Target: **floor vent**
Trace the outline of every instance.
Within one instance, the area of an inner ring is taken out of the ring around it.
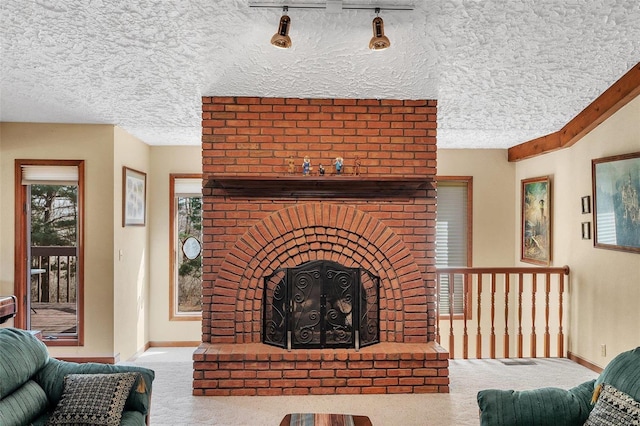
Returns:
[[[503,364],[508,366],[527,365],[536,365],[536,362],[532,360],[528,359],[505,359],[499,361],[503,363]]]

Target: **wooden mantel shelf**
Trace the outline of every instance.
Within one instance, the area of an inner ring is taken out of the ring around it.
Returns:
[[[226,194],[234,196],[259,197],[293,197],[297,198],[301,197],[314,198],[321,197],[344,198],[393,198],[426,197],[426,190],[433,188],[432,179],[424,177],[381,176],[377,177],[348,175],[308,176],[241,176],[220,175],[216,176],[208,176],[205,186],[223,190]]]

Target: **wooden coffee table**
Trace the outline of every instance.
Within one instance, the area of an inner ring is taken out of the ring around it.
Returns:
[[[370,419],[366,416],[343,414],[313,413],[297,413],[293,414],[287,414],[282,420],[279,426],[347,426],[351,425],[356,426],[372,426]]]

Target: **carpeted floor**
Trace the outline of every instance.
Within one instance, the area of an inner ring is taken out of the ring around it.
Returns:
[[[507,365],[499,360],[450,360],[450,394],[370,395],[332,396],[240,397],[196,397],[191,395],[192,371],[191,354],[195,348],[152,348],[131,363],[153,369],[156,373],[153,389],[151,412],[151,425],[207,425],[246,426],[278,425],[287,413],[306,412],[345,413],[367,415],[375,426],[478,425],[477,390],[489,388],[512,389],[517,390],[548,386],[554,386],[567,389],[596,377],[596,373],[566,359],[536,359],[531,363],[511,363]]]

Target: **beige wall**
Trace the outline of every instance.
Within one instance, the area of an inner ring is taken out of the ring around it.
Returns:
[[[0,123],[1,137],[1,192],[3,196],[3,207],[0,211],[0,294],[14,294],[14,159],[85,159],[85,167],[85,345],[81,347],[50,347],[52,355],[66,355],[113,356],[113,239],[112,235],[114,219],[112,204],[114,191],[113,160],[113,126],[103,125],[73,125],[18,123]]]
[[[149,281],[149,219],[154,213],[149,202],[149,197],[154,188],[149,178],[149,159],[150,147],[116,126],[114,133],[113,188],[113,221],[114,261],[113,265],[114,311],[114,347],[116,352],[120,354],[121,359],[126,359],[143,350],[148,339]],[[122,226],[123,166],[142,172],[147,174],[146,195],[147,199],[146,226]]]
[[[199,341],[201,334],[200,323],[196,321],[169,321],[168,244],[168,195],[169,173],[198,173],[201,169],[201,147],[148,147],[119,128],[106,125],[65,125],[0,123],[0,220],[0,294],[13,294],[14,230],[14,158],[86,159],[86,194],[85,275],[86,345],[79,348],[51,348],[52,355],[119,355],[125,360],[142,349],[147,342]],[[580,357],[603,367],[615,354],[640,344],[640,311],[636,308],[640,295],[640,255],[593,248],[593,241],[581,240],[580,223],[593,218],[581,214],[580,198],[591,193],[591,159],[640,150],[640,98],[637,98],[571,148],[516,163],[508,163],[506,150],[438,150],[438,175],[473,175],[474,205],[473,266],[519,266],[520,180],[550,174],[553,184],[553,266],[569,265],[572,269],[568,313],[568,350]],[[147,173],[147,227],[122,227],[122,169],[124,165]],[[600,355],[600,344],[607,344],[607,356]]]
[[[581,221],[593,222],[592,215],[582,215],[581,210],[581,197],[592,194],[591,160],[609,156],[640,151],[640,96],[631,102],[570,148],[516,163],[516,182],[526,178],[548,175],[552,177],[553,207],[553,245],[552,262],[553,266],[570,265],[571,271],[568,351],[599,366],[605,366],[614,355],[640,345],[640,310],[637,305],[640,300],[640,255],[631,253],[593,248],[593,240],[581,240]],[[515,209],[516,221],[516,240],[518,237],[520,207],[518,202]],[[601,355],[601,344],[607,347],[606,357]],[[520,188],[518,184],[516,191],[519,198]],[[515,256],[519,260],[519,253],[516,249]]]
[[[4,234],[9,230],[5,230],[6,226],[1,226],[4,222],[5,218],[1,213],[5,211],[5,209],[12,209],[12,206],[7,203],[3,196],[5,185],[0,185],[0,241],[4,241]],[[7,289],[5,292],[4,275],[3,269],[4,269],[8,263],[0,261],[0,295],[13,294],[13,289],[10,294]],[[2,161],[3,157],[2,146],[2,123],[0,123],[0,170],[3,170],[4,164]],[[13,319],[9,319],[2,324],[0,324],[0,328],[5,327],[13,327],[14,324]],[[2,253],[3,246],[0,246],[0,257],[4,260],[4,253]],[[4,183],[5,176],[4,173],[0,173],[0,177]]]
[[[85,159],[85,344],[81,347],[49,347],[52,356],[118,356],[122,359],[127,359],[143,348],[148,339],[149,262],[148,227],[122,227],[122,165],[148,172],[149,166],[149,147],[120,129],[110,125],[73,125],[18,123],[1,123],[1,192],[8,195],[3,201],[4,206],[14,206],[14,162],[15,158],[34,159]],[[14,230],[14,213],[12,208],[1,209],[0,274],[0,293],[13,294]],[[118,254],[121,249],[123,253],[122,260]],[[152,213],[148,207],[147,218]]]
[[[515,164],[507,162],[507,150],[457,150],[438,149],[438,176],[473,176],[473,267],[487,266],[513,266],[514,238],[514,226],[513,207],[515,203]]]
[[[507,162],[507,150],[438,150],[438,175],[472,175],[474,192],[474,266],[512,266],[515,239],[513,207],[515,203],[515,164]],[[147,197],[152,215],[148,219],[149,235],[150,267],[149,340],[155,343],[168,342],[188,342],[201,340],[201,323],[197,321],[169,321],[169,245],[168,237],[169,215],[169,173],[201,173],[201,147],[159,147],[151,147],[149,186],[154,188]]]
[[[0,122],[0,294],[4,295],[7,294],[13,294],[13,283],[6,279],[10,276],[6,273],[6,269],[13,264],[9,260],[5,251],[6,247],[2,242],[5,241],[5,236],[13,230],[13,226],[9,227],[10,217],[7,213],[7,209],[11,210],[12,206],[3,196],[6,191],[4,188],[9,182],[13,183],[12,175],[7,174],[12,168],[4,162],[3,145],[3,134],[4,130],[3,123]],[[8,171],[5,173],[5,168]]]
[[[16,158],[33,159],[52,158],[85,160],[86,198],[85,259],[85,345],[81,347],[50,347],[53,356],[118,356],[124,361],[143,349],[148,342],[201,341],[200,321],[168,321],[168,189],[169,173],[199,173],[201,169],[201,147],[149,147],[120,128],[108,125],[73,125],[18,123],[0,123],[0,151],[1,177],[0,194],[4,195],[0,214],[0,294],[14,294],[14,162]],[[123,165],[147,173],[147,223],[145,227],[122,227],[122,169]]]
[[[513,211],[515,203],[515,164],[507,162],[507,150],[455,150],[439,149],[438,154],[438,176],[473,176],[473,182],[473,260],[473,267],[505,267],[514,266],[513,253],[515,249],[515,227]],[[474,358],[476,353],[477,300],[474,292],[474,298],[471,302],[472,312],[467,324],[469,336],[469,355]],[[489,313],[491,308],[486,304],[491,300],[485,295],[481,326],[484,331],[483,355],[489,357],[488,331],[491,325]],[[455,338],[454,351],[457,357],[462,357],[464,326],[462,319],[455,319],[453,326]],[[440,322],[441,344],[450,351],[449,332],[450,323],[444,320]],[[498,339],[497,353],[503,354],[502,341]],[[497,293],[498,301],[504,298],[503,293]]]
[[[148,194],[150,207],[154,214],[149,218],[150,278],[150,285],[151,293],[149,301],[149,340],[155,344],[160,344],[164,342],[201,342],[201,321],[169,321],[169,174],[174,173],[201,173],[202,167],[201,147],[197,146],[181,147],[164,147],[156,146],[151,148],[150,173],[150,185],[154,190]]]

